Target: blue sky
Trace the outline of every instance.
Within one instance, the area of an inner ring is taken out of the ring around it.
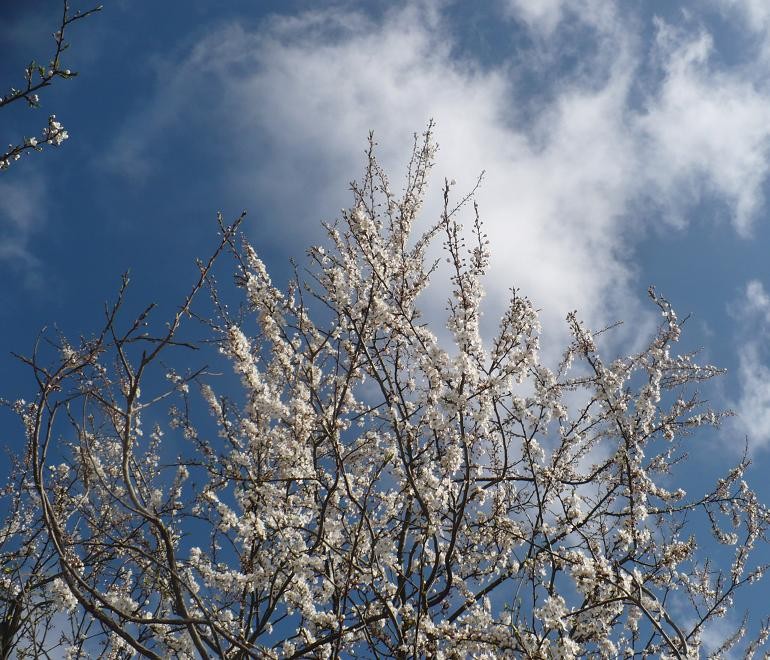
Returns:
[[[124,271],[131,269],[135,305],[155,300],[169,313],[194,280],[194,258],[209,254],[215,239],[217,209],[230,218],[248,208],[246,231],[280,283],[289,273],[288,260],[320,237],[319,220],[333,218],[349,201],[347,183],[359,174],[368,130],[375,130],[382,160],[398,183],[413,136],[434,117],[440,150],[426,216],[437,213],[444,176],[469,191],[482,169],[487,173],[477,198],[492,241],[493,264],[488,279],[487,319],[492,323],[510,286],[517,286],[541,308],[546,352],[566,338],[565,314],[574,308],[594,328],[624,319],[608,349],[628,350],[641,340],[657,321],[645,293],[651,283],[689,319],[686,347],[703,347],[704,359],[729,369],[711,394],[715,404],[735,409],[739,415],[695,457],[694,475],[732,461],[748,436],[759,477],[770,464],[770,217],[770,5],[763,0],[641,1],[509,0],[469,3],[429,0],[407,3],[115,1],[99,14],[71,27],[65,64],[81,74],[43,92],[41,110],[4,109],[0,138],[8,142],[39,133],[49,113],[56,113],[72,137],[59,148],[22,158],[0,178],[0,398],[32,397],[33,380],[8,352],[28,353],[40,328],[55,324],[72,337],[96,329]],[[0,4],[0,79],[5,87],[19,83],[27,61],[47,58],[60,10],[59,0]],[[10,417],[1,417],[1,444],[15,446],[19,432]],[[427,312],[440,320],[443,298],[426,299]],[[758,487],[770,501],[770,486]]]

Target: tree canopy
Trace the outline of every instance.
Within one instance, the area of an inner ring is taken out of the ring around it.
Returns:
[[[482,280],[491,252],[472,193],[456,200],[445,182],[441,217],[421,233],[415,230],[435,153],[431,127],[415,143],[402,194],[394,193],[370,143],[363,178],[352,186],[352,206],[326,228],[327,241],[309,249],[307,267],[281,292],[240,230],[242,217],[229,225],[219,216],[220,241],[175,316],[154,330],[152,305],[130,320],[123,319],[127,277],[99,332],[76,341],[43,334],[27,362],[38,384],[36,397],[13,403],[25,427],[26,450],[4,495],[9,512],[1,529],[4,654],[39,655],[59,646],[71,657],[528,657],[698,657],[704,627],[730,609],[737,589],[763,576],[750,553],[765,537],[769,513],[744,480],[745,458],[708,489],[690,495],[677,487],[676,476],[692,432],[723,417],[699,398],[696,387],[720,371],[676,350],[682,326],[669,302],[650,290],[662,324],[641,352],[610,360],[600,357],[595,334],[570,313],[571,341],[553,369],[539,357],[537,312],[516,289],[493,337],[481,337]],[[184,328],[201,328],[238,378],[234,383],[199,363]],[[419,306],[433,276],[451,281],[445,323],[422,315]],[[234,311],[213,276],[214,264],[230,256],[244,306]],[[715,545],[730,547],[727,563],[713,560]],[[763,624],[747,652],[763,644],[769,629]],[[744,625],[723,644],[727,652],[746,633]],[[428,255],[440,240],[446,265]]]

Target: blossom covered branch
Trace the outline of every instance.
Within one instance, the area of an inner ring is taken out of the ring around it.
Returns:
[[[26,67],[24,73],[24,83],[18,88],[12,87],[4,96],[0,96],[0,109],[23,100],[29,108],[38,108],[40,104],[39,92],[44,88],[50,86],[56,78],[67,79],[77,76],[77,72],[64,67],[61,61],[63,52],[70,46],[65,40],[65,32],[70,25],[101,10],[101,5],[86,11],[78,11],[72,14],[67,0],[64,0],[62,15],[59,28],[53,35],[55,43],[54,53],[47,65],[42,65],[33,60]],[[24,153],[30,151],[41,151],[45,145],[58,146],[69,137],[67,131],[52,113],[40,137],[29,136],[16,144],[10,143],[4,153],[0,153],[0,170],[8,169],[11,163],[19,160]]]

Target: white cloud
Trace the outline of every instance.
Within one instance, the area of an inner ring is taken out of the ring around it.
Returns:
[[[740,395],[734,406],[740,428],[747,435],[751,448],[766,447],[770,442],[770,369],[767,365],[768,354],[765,347],[770,337],[770,297],[759,280],[752,280],[747,283],[742,296],[731,312],[741,325],[738,341],[738,372]]]
[[[264,34],[246,35],[232,43],[239,53],[251,53],[260,72],[243,85],[230,87],[237,107],[250,108],[240,119],[243,133],[258,127],[282,157],[268,169],[255,162],[242,175],[258,179],[261,190],[289,190],[306,184],[293,175],[307,158],[322,170],[320,192],[310,190],[311,208],[334,209],[348,200],[340,195],[342,182],[358,172],[363,136],[374,128],[387,168],[400,176],[409,134],[432,116],[438,120],[439,159],[436,179],[454,178],[468,188],[483,169],[488,173],[478,199],[494,248],[490,283],[498,298],[515,284],[542,306],[549,325],[560,324],[566,311],[576,307],[594,323],[609,320],[608,298],[623,286],[629,272],[615,257],[618,237],[611,220],[620,211],[630,149],[617,122],[608,126],[605,119],[617,117],[625,93],[623,80],[593,93],[576,90],[565,94],[537,124],[540,140],[513,128],[517,95],[501,71],[484,72],[453,60],[441,26],[413,9],[395,13],[380,26],[363,21],[343,39],[328,43],[312,38],[318,16],[276,28],[281,38],[266,42]],[[437,189],[426,207],[426,215],[438,218]],[[323,20],[337,20],[328,13]]]
[[[765,30],[770,22],[770,5],[764,0],[727,0],[727,4],[731,7],[744,11],[749,21],[749,24],[756,30]]]
[[[275,241],[294,242],[298,232],[311,238],[318,221],[348,203],[344,184],[358,174],[366,133],[374,128],[383,162],[395,178],[401,173],[411,134],[435,116],[441,148],[435,179],[452,178],[468,189],[482,169],[488,173],[478,199],[493,245],[493,267],[488,281],[495,310],[509,287],[517,285],[543,310],[545,328],[563,327],[564,314],[575,307],[593,327],[622,318],[640,320],[633,254],[634,238],[641,220],[631,214],[640,200],[653,201],[654,215],[683,223],[689,205],[706,193],[726,201],[738,231],[747,234],[762,204],[761,186],[767,175],[768,92],[742,73],[715,69],[711,62],[712,44],[704,31],[680,32],[660,22],[654,50],[659,76],[638,74],[650,51],[637,40],[634,17],[620,16],[612,3],[589,3],[578,13],[571,0],[553,1],[544,4],[511,2],[508,9],[540,32],[545,49],[560,50],[558,27],[565,15],[585,25],[593,54],[571,79],[560,81],[531,120],[518,112],[529,100],[517,85],[519,61],[508,61],[487,69],[456,57],[451,34],[440,12],[430,2],[392,9],[377,21],[350,10],[327,9],[271,20],[252,32],[237,24],[218,28],[177,64],[152,107],[125,130],[123,164],[138,170],[147,166],[146,150],[182,117],[204,135],[208,127],[222,137],[229,194],[247,206],[271,209],[275,216],[259,230],[275,234]],[[425,213],[437,214],[437,189]]]
[[[532,28],[536,29],[541,32],[546,36],[552,34],[562,19],[565,13],[566,0],[543,0],[539,2],[531,2],[527,0],[508,0],[508,3],[510,11],[521,18]]]
[[[736,229],[747,236],[763,202],[762,185],[768,174],[768,147],[770,143],[770,97],[741,71],[715,71],[710,64],[714,44],[709,34],[702,31],[688,38],[687,33],[658,21],[657,54],[663,62],[664,78],[659,90],[640,119],[640,128],[648,140],[647,162],[656,166],[648,171],[655,188],[664,197],[668,210],[681,215],[690,204],[705,193],[718,196],[728,202]]]
[[[747,283],[745,291],[744,304],[741,311],[742,315],[758,316],[770,329],[770,298],[764,288],[763,284],[757,280],[752,280]]]
[[[30,245],[35,233],[41,229],[44,223],[41,211],[45,197],[45,187],[40,176],[27,176],[11,181],[0,181],[0,262],[10,263],[15,266],[22,266],[34,269],[38,263],[32,252]],[[29,283],[36,279],[31,271]]]
[[[754,32],[762,32],[766,31],[770,22],[770,5],[764,0],[713,0],[714,4],[729,18],[736,18],[741,19],[742,24]]]
[[[617,22],[616,4],[602,0],[539,0],[535,3],[531,0],[506,0],[505,6],[509,14],[515,18],[522,21],[534,32],[539,36],[546,39],[552,37],[554,33],[564,22],[569,21],[572,25],[579,23],[590,25],[604,32],[612,32]]]

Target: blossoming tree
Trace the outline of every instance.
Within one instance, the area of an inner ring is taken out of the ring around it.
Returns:
[[[745,459],[710,488],[688,495],[672,481],[686,458],[682,448],[692,430],[721,420],[691,389],[719,372],[675,351],[681,326],[669,303],[650,292],[663,323],[642,352],[610,361],[600,358],[593,334],[572,313],[567,320],[572,337],[559,364],[549,369],[539,358],[537,313],[515,290],[493,338],[483,340],[480,331],[481,280],[489,259],[488,244],[471,195],[454,204],[446,184],[442,217],[421,234],[414,231],[434,155],[430,129],[415,145],[402,196],[395,196],[370,147],[364,177],[353,188],[353,207],[327,228],[327,245],[310,248],[307,277],[296,276],[285,292],[275,288],[260,257],[238,233],[240,222],[221,224],[221,241],[182,306],[159,333],[150,329],[151,307],[123,325],[125,283],[99,334],[76,342],[44,336],[27,359],[39,389],[33,400],[13,403],[24,424],[27,448],[5,497],[9,513],[0,532],[4,603],[3,654],[39,655],[60,646],[70,657],[299,658],[698,657],[705,626],[728,611],[738,589],[762,576],[750,553],[765,536],[769,514],[743,479]],[[238,378],[230,382],[206,369],[169,368],[174,352],[193,356],[184,328],[201,323],[205,292],[212,304],[203,326]],[[429,256],[430,245],[442,239],[451,279],[445,333],[420,314],[420,298],[439,267]],[[237,314],[213,280],[214,261],[230,252],[246,304]],[[749,655],[764,642],[769,628],[761,623],[749,643],[742,627],[724,641],[723,654],[739,643]],[[715,562],[716,546],[728,546],[727,563]],[[464,213],[473,221],[468,233],[458,223]]]

